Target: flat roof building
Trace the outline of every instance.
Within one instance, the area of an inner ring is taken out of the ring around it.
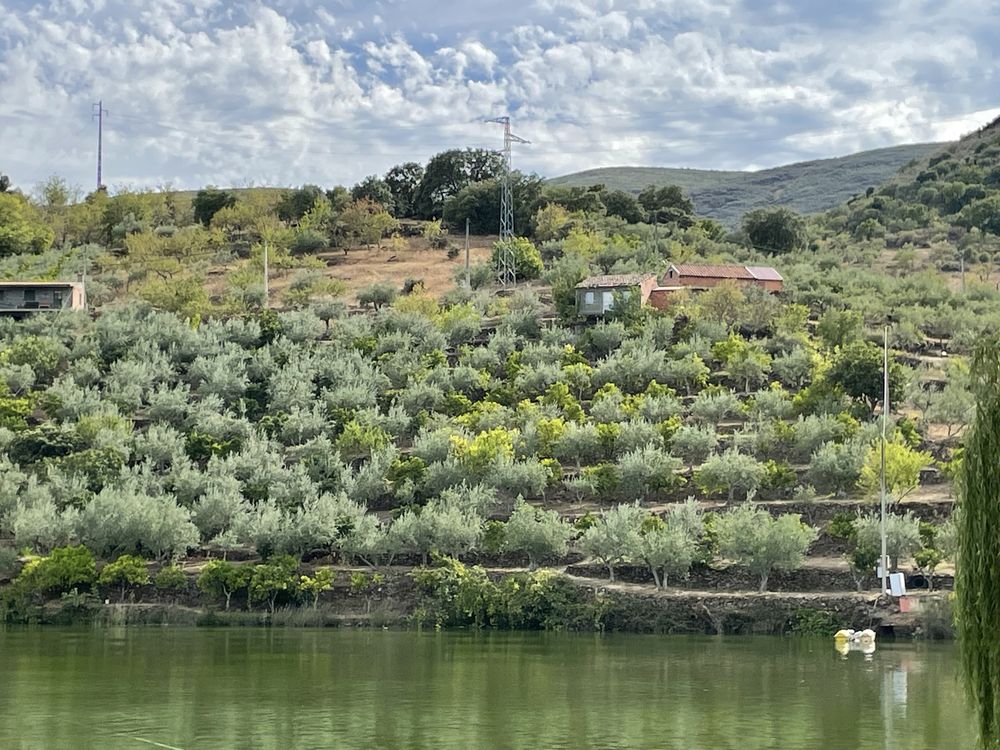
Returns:
[[[83,282],[33,281],[1,281],[0,286],[0,315],[21,315],[38,312],[65,310],[83,310],[86,306],[85,290]]]

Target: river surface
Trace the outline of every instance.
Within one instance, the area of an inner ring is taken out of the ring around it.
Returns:
[[[955,645],[881,644],[869,660],[860,652],[841,657],[828,639],[658,637],[645,635],[487,634],[338,630],[149,628],[78,630],[0,628],[0,749],[45,749],[238,748],[242,749],[353,748],[473,749],[478,748],[658,748],[684,750],[883,750],[972,750],[974,737],[958,679]]]

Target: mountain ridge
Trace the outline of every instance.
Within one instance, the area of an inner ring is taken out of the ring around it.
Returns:
[[[806,161],[755,171],[713,170],[661,167],[608,167],[585,170],[548,179],[546,185],[574,187],[603,184],[608,188],[637,193],[649,185],[677,185],[692,199],[697,214],[714,218],[730,226],[738,224],[743,214],[757,208],[782,206],[804,213],[819,213],[842,204],[855,195],[882,184],[910,165],[950,146],[948,142],[908,144],[865,151],[840,157]]]

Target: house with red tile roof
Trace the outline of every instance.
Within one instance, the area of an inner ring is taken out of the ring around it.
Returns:
[[[664,286],[677,286],[698,289],[705,289],[713,287],[725,281],[730,281],[742,286],[759,286],[772,293],[781,291],[783,284],[783,277],[773,268],[768,266],[671,264],[664,278]]]

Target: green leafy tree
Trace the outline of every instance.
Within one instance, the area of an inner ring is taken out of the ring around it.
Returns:
[[[339,222],[349,243],[368,246],[374,245],[381,246],[381,240],[398,229],[398,223],[382,205],[367,198],[363,198],[354,201],[340,213]]]
[[[414,216],[416,196],[425,170],[421,164],[414,162],[408,162],[389,168],[382,180],[388,188],[392,199],[391,204],[394,210],[394,215],[400,218],[410,218]]]
[[[294,574],[299,562],[295,558],[286,555],[273,558],[267,562],[254,566],[249,581],[249,601],[266,603],[270,614],[274,613],[278,597],[284,593],[295,592],[299,581]]]
[[[917,487],[919,483],[921,470],[933,463],[933,458],[930,453],[916,450],[901,442],[886,442],[885,449],[885,480],[887,493],[891,496],[891,502],[899,502]],[[871,494],[879,493],[881,484],[881,447],[877,443],[869,449],[860,473],[858,484],[860,488]]]
[[[53,593],[64,593],[81,586],[88,586],[95,582],[97,578],[95,561],[92,553],[83,545],[55,548],[47,557],[35,559],[24,566],[19,577],[29,582],[35,590]]]
[[[297,189],[286,191],[282,196],[275,208],[278,218],[286,222],[293,222],[302,219],[314,206],[319,198],[327,197],[321,189],[314,185],[305,185]],[[330,202],[335,203],[331,198]]]
[[[743,228],[754,248],[766,254],[785,254],[805,248],[807,238],[805,223],[799,215],[785,208],[759,209],[747,213],[743,219]]]
[[[674,223],[683,228],[691,227],[695,221],[693,204],[690,199],[686,197],[678,186],[672,185],[658,187],[651,185],[638,194],[638,201],[650,221],[657,223]]]
[[[470,184],[498,178],[503,172],[504,164],[502,156],[494,151],[483,149],[454,149],[437,154],[430,159],[421,177],[414,201],[414,213],[418,218],[431,219],[441,217],[445,200]]]
[[[977,344],[970,369],[972,390],[976,398],[976,410],[972,428],[966,440],[960,479],[960,512],[958,521],[957,618],[964,677],[977,714],[982,747],[991,750],[1000,747],[1000,590],[1000,578],[995,574],[1000,567],[1000,517],[997,513],[997,489],[1000,485],[1000,385],[1000,335],[994,334],[985,337]]]
[[[253,571],[249,566],[239,566],[223,560],[210,560],[203,568],[197,579],[196,584],[199,590],[212,597],[225,597],[225,611],[229,611],[232,595],[247,588]]]
[[[355,201],[366,199],[381,206],[391,213],[396,214],[392,192],[387,183],[375,175],[369,175],[351,189],[351,197]]]
[[[516,502],[512,513],[505,526],[504,545],[508,550],[527,554],[530,568],[534,570],[543,559],[561,557],[566,554],[568,540],[573,534],[572,527],[561,520],[556,512],[534,508],[519,497]]]
[[[182,568],[177,565],[168,565],[161,568],[153,578],[153,585],[158,591],[165,592],[169,592],[174,594],[185,591],[188,586],[188,577]]]
[[[225,208],[230,208],[236,204],[236,196],[231,192],[210,186],[198,191],[192,202],[192,206],[194,213],[194,219],[206,227],[210,225],[215,214]]]
[[[299,581],[299,589],[312,597],[312,606],[315,610],[318,606],[319,599],[322,593],[331,589],[335,576],[334,572],[328,568],[321,568],[316,570],[313,576],[301,575]]]
[[[748,503],[732,509],[717,517],[715,526],[720,554],[724,557],[745,566],[760,579],[759,592],[767,591],[769,575],[774,570],[793,570],[801,566],[807,549],[817,536],[816,530],[802,522],[798,514],[785,514],[778,517],[771,516],[767,511]]]
[[[97,582],[103,585],[120,586],[120,601],[124,601],[126,592],[129,587],[147,585],[150,581],[147,563],[143,558],[131,555],[123,555],[103,567]]]
[[[612,190],[601,193],[601,199],[609,216],[616,216],[631,224],[637,224],[647,219],[650,211],[656,209],[645,209],[636,196],[622,190]],[[683,211],[683,195],[680,205],[682,214],[686,215]]]
[[[18,193],[8,192],[0,192],[0,257],[29,253],[42,253],[51,246],[54,236],[52,231],[45,223],[43,218],[34,206],[23,196]]]
[[[502,248],[508,248],[513,251],[516,277],[520,280],[536,279],[541,275],[544,266],[539,251],[530,241],[523,237],[515,237],[495,244],[492,256],[492,263],[495,269],[499,269],[500,256]]]
[[[863,402],[868,408],[873,410],[876,404],[881,402],[883,394],[883,353],[880,348],[867,342],[858,341],[841,348],[834,356],[826,377],[828,382],[839,387],[849,396]],[[899,403],[904,391],[906,382],[904,371],[896,359],[890,355],[888,365],[890,402]]]

